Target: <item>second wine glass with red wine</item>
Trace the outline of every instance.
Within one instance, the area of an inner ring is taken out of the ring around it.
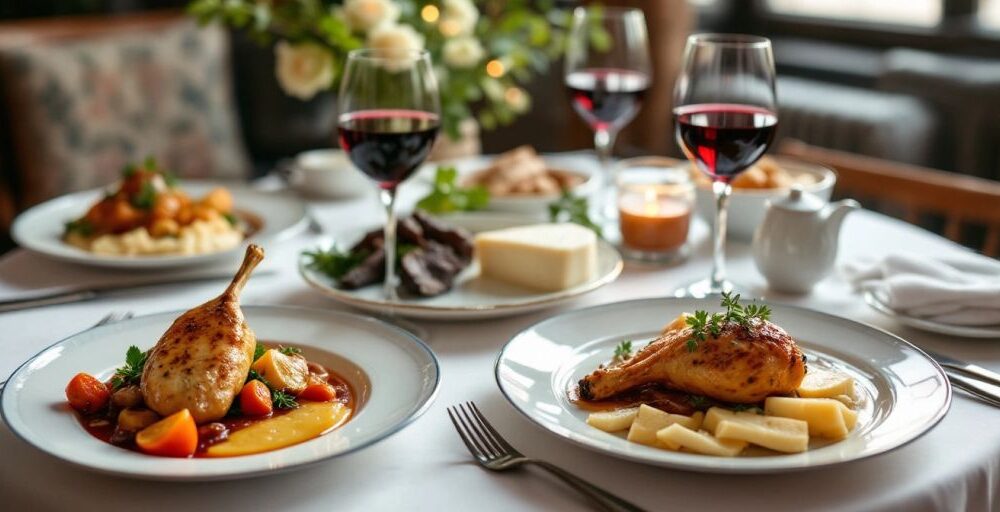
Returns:
[[[775,74],[771,43],[767,38],[737,34],[697,34],[689,37],[685,49],[683,69],[675,87],[674,115],[676,140],[690,161],[712,180],[716,202],[712,272],[710,277],[677,291],[676,295],[700,297],[732,290],[734,286],[725,277],[725,247],[728,200],[732,190],[730,183],[733,178],[756,162],[767,150],[773,139],[778,120],[774,82]]]
[[[632,120],[638,112],[644,95],[651,82],[650,62],[645,19],[641,10],[592,6],[575,8],[567,49],[564,80],[573,108],[594,132],[594,145],[601,164],[601,181],[595,196],[594,208],[601,223],[614,218],[614,180],[609,160],[618,132]]]
[[[425,51],[373,49],[363,49],[349,52],[338,99],[339,115],[337,125],[340,143],[355,166],[376,183],[386,212],[384,235],[385,269],[384,292],[386,299],[391,302],[398,300],[395,268],[397,219],[395,209],[396,192],[399,185],[416,171],[429,155],[440,126],[439,93],[429,53]]]

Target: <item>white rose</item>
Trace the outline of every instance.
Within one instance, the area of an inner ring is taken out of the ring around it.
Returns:
[[[418,51],[424,49],[424,37],[415,31],[412,27],[407,25],[385,24],[376,27],[369,34],[367,40],[367,46],[375,51],[377,55],[388,60],[385,67],[391,71],[398,71],[409,68],[413,62],[413,57],[410,51]]]
[[[450,39],[443,44],[442,55],[445,63],[456,68],[470,68],[478,64],[485,55],[485,51],[480,42],[476,39],[472,37],[458,37],[460,38]]]
[[[442,4],[442,14],[440,24],[440,31],[446,36],[451,37],[461,35],[468,35],[472,34],[479,17],[479,12],[471,0],[444,0]]]
[[[317,92],[329,88],[333,81],[335,70],[333,55],[325,48],[313,43],[305,43],[293,45],[285,41],[279,41],[275,47],[276,59],[276,74],[279,84],[286,94],[305,100],[312,98]]]
[[[378,25],[385,23],[393,23],[400,17],[400,8],[391,0],[345,0],[341,11],[346,22],[351,29],[355,31],[367,32]]]

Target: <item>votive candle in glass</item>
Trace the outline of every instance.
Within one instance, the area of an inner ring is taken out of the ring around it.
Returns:
[[[626,257],[639,260],[667,262],[677,260],[685,256],[687,251],[687,242],[694,201],[694,188],[686,168],[675,160],[657,157],[645,157],[621,161],[618,171],[618,194],[619,228],[621,235],[621,248]]]

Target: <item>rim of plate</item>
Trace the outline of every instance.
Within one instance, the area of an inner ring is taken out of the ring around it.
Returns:
[[[346,450],[277,468],[267,468],[242,472],[232,472],[210,475],[186,476],[132,473],[88,465],[65,457],[61,453],[31,441],[10,424],[7,408],[8,395],[14,386],[5,385],[0,391],[0,418],[15,437],[26,444],[47,455],[74,466],[106,474],[122,476],[143,480],[168,481],[218,481],[250,478],[298,470],[359,451],[393,436],[418,419],[432,406],[440,389],[441,373],[440,363],[433,351],[426,342],[412,333],[390,323],[368,316],[350,312],[336,311],[299,306],[275,305],[245,305],[242,309],[284,310],[318,315],[326,318],[339,316],[378,326],[410,340],[427,355],[434,368],[434,381],[430,389],[409,415],[370,439]],[[16,368],[7,379],[6,384],[11,384],[21,371],[48,351],[65,343],[80,335],[104,326],[92,326],[62,339],[44,348]],[[174,310],[141,315],[108,325],[119,325],[125,322],[145,319],[149,317],[181,314],[187,310]],[[247,456],[238,456],[207,460],[237,460]],[[254,455],[279,451],[299,446],[304,443],[294,445]],[[338,430],[353,422],[353,418],[334,430]],[[195,458],[190,461],[204,460]]]
[[[582,285],[563,291],[538,295],[537,299],[522,302],[488,305],[439,306],[401,302],[390,303],[393,311],[407,311],[429,313],[464,313],[500,311],[515,311],[525,308],[532,308],[553,304],[589,293],[617,279],[624,267],[624,262],[617,250],[609,243],[603,240],[599,240],[603,250],[609,250],[618,256],[613,268],[603,276]],[[326,285],[311,278],[307,266],[304,261],[304,255],[300,255],[298,261],[299,274],[310,286],[330,297],[349,305],[364,308],[391,306],[388,302],[381,300],[371,300],[358,297],[345,291]]]
[[[291,192],[258,190],[245,183],[236,183],[217,180],[188,179],[183,181],[182,188],[192,187],[198,189],[219,186],[226,187],[235,194],[247,194],[262,195],[294,202],[299,210],[295,221],[282,226],[268,226],[268,216],[252,207],[242,209],[263,219],[265,223],[263,230],[241,241],[239,245],[227,250],[200,254],[180,255],[173,254],[137,256],[104,255],[92,253],[62,243],[59,250],[54,251],[47,240],[42,241],[24,234],[24,222],[30,222],[47,210],[68,208],[91,196],[96,196],[108,188],[99,187],[58,196],[33,206],[17,215],[11,227],[11,237],[18,246],[39,254],[60,260],[101,267],[143,268],[183,266],[212,260],[240,253],[248,243],[257,242],[264,243],[282,241],[304,230],[308,224],[308,209],[304,202]]]
[[[926,427],[919,432],[900,442],[860,456],[814,464],[777,466],[766,468],[742,467],[714,467],[677,461],[673,462],[653,461],[641,456],[605,449],[590,443],[559,434],[534,418],[526,411],[509,395],[502,382],[500,374],[500,365],[510,345],[523,335],[545,324],[559,320],[570,315],[577,315],[612,306],[662,301],[707,300],[666,297],[652,297],[608,303],[571,310],[533,324],[523,329],[511,337],[500,350],[494,363],[494,379],[501,393],[515,410],[537,427],[562,440],[595,452],[638,463],[672,469],[709,473],[728,474],[760,474],[779,473],[797,470],[809,470],[853,462],[888,453],[903,447],[918,439],[938,425],[950,409],[953,396],[953,391],[949,380],[940,365],[920,348],[900,337],[876,326],[797,305],[775,302],[770,304],[827,320],[867,328],[889,337],[906,347],[913,350],[934,368],[941,380],[946,384],[944,388],[946,393],[943,405],[927,423]],[[705,456],[710,459],[715,457]]]
[[[862,295],[866,303],[873,309],[886,316],[891,318],[904,325],[929,332],[972,338],[993,338],[1000,337],[1000,325],[995,326],[968,326],[945,324],[903,314],[896,311],[886,304],[871,290],[865,290]]]

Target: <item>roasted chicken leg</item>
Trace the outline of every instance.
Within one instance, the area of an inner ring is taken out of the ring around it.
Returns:
[[[245,321],[239,303],[239,296],[252,271],[264,257],[263,249],[256,245],[249,245],[243,262],[231,283],[220,296],[188,311],[176,319],[152,350],[146,362],[141,379],[141,389],[146,405],[164,417],[187,407],[198,424],[222,418],[226,414],[243,385],[252,362],[257,338]]]
[[[579,396],[587,400],[601,400],[646,384],[656,383],[675,390],[705,396],[730,403],[757,403],[769,396],[792,393],[799,386],[806,372],[805,357],[795,342],[783,329],[768,321],[761,321],[749,329],[735,323],[726,324],[718,337],[709,336],[692,350],[687,347],[693,331],[681,319],[675,321],[655,340],[630,358],[617,364],[598,369],[579,381]]]

